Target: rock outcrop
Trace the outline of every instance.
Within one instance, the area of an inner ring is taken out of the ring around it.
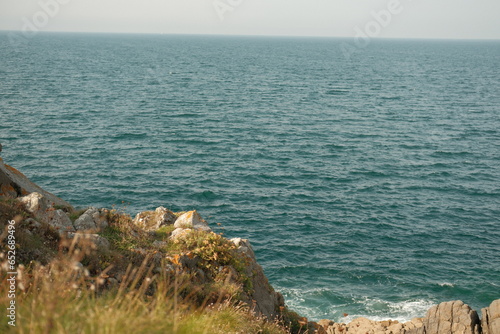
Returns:
[[[247,239],[235,238],[230,240],[238,247],[238,251],[244,255],[247,258],[245,270],[245,274],[250,278],[253,289],[250,298],[252,300],[245,300],[249,305],[253,305],[253,310],[257,313],[266,317],[269,319],[275,319],[280,313],[280,307],[285,307],[284,299],[282,295],[274,290],[274,289],[270,284],[261,266],[257,263],[254,252],[250,243]]]
[[[157,230],[161,227],[167,225],[173,225],[177,218],[175,214],[171,211],[163,207],[159,207],[154,211],[148,211],[142,212],[137,214],[133,222],[138,226],[147,231],[153,231]]]
[[[492,302],[490,306],[481,310],[482,316],[481,327],[482,325],[482,334],[500,334],[500,299]]]
[[[390,320],[382,321],[374,321],[364,318],[358,318],[347,324],[324,320],[317,322],[322,328],[319,332],[327,334],[482,334],[500,334],[500,299],[492,303],[490,307],[482,310],[483,317],[482,324],[477,313],[461,301],[455,301],[445,302],[434,306],[429,310],[424,318],[415,318],[408,322],[402,323]]]
[[[178,217],[173,226],[176,228],[193,229],[198,230],[211,231],[206,221],[202,219],[201,215],[195,210],[191,211],[185,213]]]
[[[0,196],[14,198],[25,196],[35,192],[40,194],[55,207],[65,208],[65,209],[70,211],[74,209],[69,203],[49,192],[43,189],[31,181],[23,174],[16,169],[8,165],[4,164],[3,160],[0,157]]]
[[[174,224],[175,229],[172,233],[171,238],[176,238],[180,236],[184,235],[190,230],[206,231],[207,232],[211,231],[210,227],[209,227],[207,221],[203,220],[199,213],[195,209],[194,211],[190,211],[183,214],[178,217]]]
[[[454,333],[467,334],[478,334],[481,332],[480,325],[480,321],[477,312],[472,309],[461,301],[451,301],[442,303],[433,307],[428,311],[426,316],[423,321],[425,331],[416,330],[416,333],[437,334],[450,334]]]
[[[34,192],[30,194],[23,197],[19,198],[19,201],[25,206],[26,210],[32,213],[37,219],[50,225],[56,228],[60,233],[67,232],[71,232],[75,230],[75,229],[70,219],[67,214],[63,210],[59,209],[55,209],[52,201],[48,199],[43,195],[37,192]]]

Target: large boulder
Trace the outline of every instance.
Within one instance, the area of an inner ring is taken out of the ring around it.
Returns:
[[[26,210],[30,212],[34,215],[37,220],[44,222],[56,228],[60,233],[66,232],[70,232],[75,230],[73,225],[69,217],[63,210],[59,209],[55,209],[52,202],[43,195],[36,192],[30,194],[19,198],[18,200],[25,206]]]
[[[285,306],[283,297],[280,293],[276,292],[267,279],[261,266],[257,263],[253,249],[248,239],[234,238],[229,241],[234,243],[240,253],[246,257],[245,275],[250,278],[252,287],[252,293],[248,296],[248,300],[243,300],[247,303],[252,306],[254,312],[269,319],[274,319],[280,315],[280,308]]]
[[[177,218],[173,212],[163,207],[159,207],[154,211],[147,211],[138,213],[133,221],[133,223],[147,231],[154,231],[165,225],[173,225]]]
[[[70,204],[51,193],[43,189],[31,181],[23,174],[16,169],[8,165],[4,164],[3,160],[0,157],[0,196],[12,198],[22,197],[36,192],[44,196],[44,197],[52,206],[62,208],[68,211],[74,210]]]
[[[492,302],[490,306],[481,310],[482,316],[482,334],[500,334],[500,299]]]
[[[426,334],[479,334],[481,331],[479,318],[477,312],[472,309],[461,301],[452,301],[450,302],[445,302],[432,307],[428,312],[423,322],[424,324]]]

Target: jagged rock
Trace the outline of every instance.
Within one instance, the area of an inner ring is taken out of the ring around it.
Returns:
[[[185,213],[178,217],[174,224],[174,227],[179,228],[188,229],[192,229],[206,231],[211,231],[211,230],[206,221],[202,219],[199,213],[195,210],[191,211]]]
[[[284,307],[284,299],[282,295],[276,292],[269,282],[263,271],[262,267],[257,263],[254,252],[250,243],[247,239],[235,238],[230,240],[232,242],[236,245],[238,250],[247,257],[247,264],[245,267],[245,275],[250,278],[252,284],[253,290],[250,296],[251,300],[243,300],[254,307],[253,309],[257,314],[262,315],[270,319],[276,318],[280,312],[280,307]]]
[[[423,322],[424,318],[415,318],[405,323],[404,324],[404,329],[406,333],[419,333],[423,332],[423,328],[424,324]]]
[[[58,206],[66,209],[70,211],[74,209],[70,204],[51,193],[43,189],[31,181],[23,174],[16,169],[8,165],[4,164],[3,160],[0,157],[0,196],[13,198],[22,197],[36,192],[44,196],[50,204],[52,206]]]
[[[490,306],[481,310],[482,316],[482,334],[500,334],[500,299],[492,302]]]
[[[460,301],[451,301],[442,303],[433,307],[428,311],[426,316],[423,321],[426,334],[451,334],[455,333],[466,334],[480,334],[480,325],[479,318],[476,311],[472,310],[469,306]]]
[[[94,208],[89,208],[86,212],[82,214],[79,218],[75,220],[74,225],[77,231],[78,230],[96,230],[97,228],[96,224],[93,217],[94,210],[98,210]]]
[[[163,207],[159,207],[154,211],[148,211],[142,212],[137,214],[133,222],[140,227],[147,231],[153,231],[158,230],[162,226],[167,225],[171,225],[175,222],[176,218],[175,214],[169,210]]]
[[[76,230],[87,231],[92,231],[99,230],[108,226],[108,222],[101,211],[104,211],[93,207],[91,207],[81,215],[74,223]]]
[[[404,323],[392,320],[380,321],[373,321],[366,318],[359,318],[355,319],[347,325],[342,323],[333,323],[326,320],[322,320],[318,323],[325,329],[327,334],[481,334],[481,328],[477,312],[473,310],[467,305],[460,301],[444,302],[432,307],[424,318],[415,318],[408,322]],[[484,334],[500,334],[500,333],[483,333]]]
[[[55,210],[51,202],[43,195],[36,192],[30,194],[23,197],[19,198],[19,201],[25,206],[26,210],[32,213],[37,219],[50,225],[56,228],[61,232],[67,232],[74,231],[73,225],[67,214],[62,210]]]

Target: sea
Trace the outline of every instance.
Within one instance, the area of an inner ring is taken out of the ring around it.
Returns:
[[[0,139],[4,162],[13,165],[38,184],[78,207],[113,207],[132,214],[162,206],[176,211],[197,209],[218,234],[249,239],[271,284],[282,293],[289,307],[312,320],[327,319],[345,322],[360,316],[403,321],[422,316],[433,304],[458,299],[479,310],[500,297],[500,41],[374,39],[362,42],[344,38],[54,33],[42,32],[28,34],[0,31]]]

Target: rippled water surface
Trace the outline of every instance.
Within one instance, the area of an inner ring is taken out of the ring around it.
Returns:
[[[428,41],[375,41],[346,60],[339,45],[349,40],[281,38],[121,35],[39,34],[14,48],[5,32],[0,35],[0,140],[5,148],[2,157],[45,188],[78,206],[124,206],[131,214],[162,205],[175,210],[198,209],[214,227],[221,222],[227,236],[249,237],[272,284],[285,295],[286,302],[300,313],[315,319],[347,320],[342,315],[406,319],[422,315],[432,303],[460,299],[478,309],[500,296],[500,42]]]

